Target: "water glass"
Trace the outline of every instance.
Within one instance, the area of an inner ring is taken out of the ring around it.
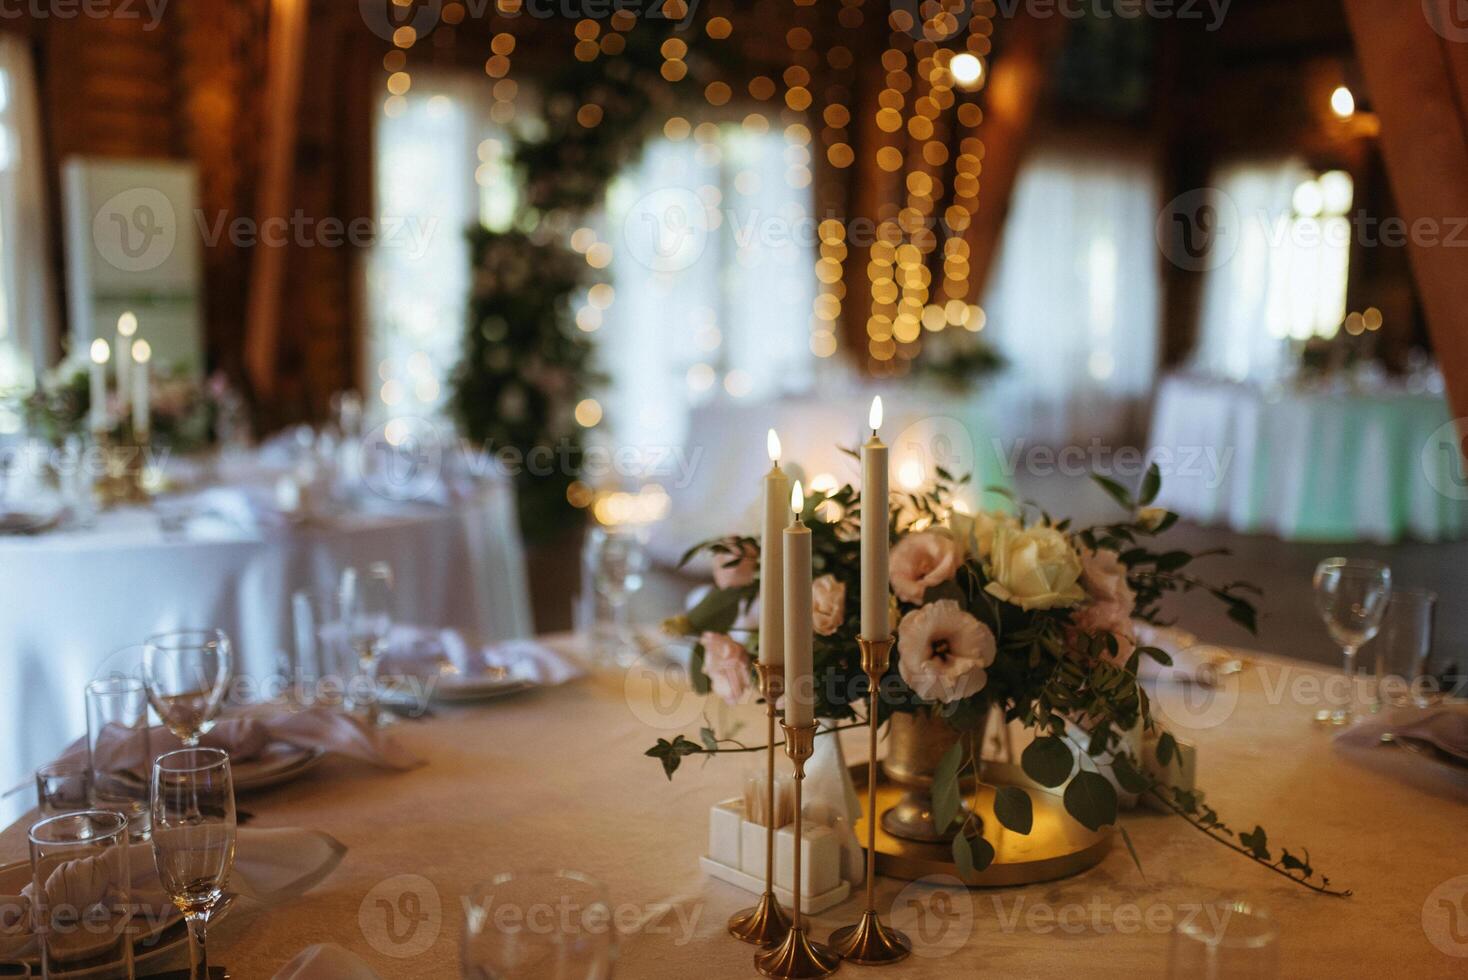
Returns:
[[[1323,560],[1314,571],[1313,585],[1317,609],[1332,637],[1342,648],[1346,701],[1341,707],[1317,712],[1316,720],[1334,725],[1351,724],[1356,718],[1361,697],[1358,691],[1357,654],[1361,646],[1373,638],[1379,629],[1391,591],[1391,570],[1380,562],[1336,557]]]
[[[644,532],[638,528],[597,526],[588,532],[583,554],[584,572],[591,584],[598,607],[603,604],[611,612],[610,635],[608,644],[610,657],[618,666],[629,667],[636,663],[641,653],[634,644],[629,623],[630,599],[641,589],[649,561],[644,540]],[[601,634],[599,614],[592,625],[595,632]]]
[[[92,805],[92,769],[87,761],[49,763],[35,770],[38,812],[43,818],[90,809]]]
[[[506,872],[472,888],[465,904],[466,920],[461,958],[464,980],[609,980],[616,949],[610,905],[604,887],[593,878],[576,871],[542,871],[523,873]]]
[[[233,669],[232,643],[228,635],[221,629],[198,629],[159,634],[149,638],[145,644],[143,670],[149,700],[165,726],[187,746],[197,746],[201,736],[212,728],[219,713]]]
[[[50,817],[31,826],[29,836],[32,875],[32,920],[39,939],[43,977],[50,978],[68,975],[82,964],[110,964],[109,976],[134,977],[131,931],[132,904],[127,817],[112,811],[90,810]]]
[[[363,574],[351,566],[343,571],[338,597],[340,616],[348,642],[356,655],[365,690],[354,693],[352,700],[364,702],[369,723],[380,726],[391,722],[392,716],[381,713],[377,688],[377,673],[394,620],[394,574],[388,562],[373,562]]]
[[[1277,927],[1268,915],[1241,901],[1206,905],[1195,915],[1184,917],[1172,933],[1169,949],[1167,977],[1171,980],[1271,980],[1279,975]]]
[[[236,805],[229,758],[221,749],[188,748],[160,755],[153,769],[151,792],[154,858],[162,888],[186,919],[189,934],[190,980],[208,980],[206,937],[209,915],[218,905],[233,865],[236,839]]]
[[[1395,589],[1388,603],[1379,634],[1373,641],[1378,700],[1396,706],[1416,705],[1423,707],[1435,702],[1440,695],[1436,680],[1429,672],[1437,594],[1428,590],[1416,589]]]
[[[131,837],[136,840],[146,839],[149,832],[147,774],[152,763],[147,694],[143,682],[133,677],[115,675],[92,680],[86,688],[88,766],[90,770],[91,806],[121,814],[128,820]]]

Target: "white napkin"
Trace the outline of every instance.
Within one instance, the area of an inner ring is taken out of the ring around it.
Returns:
[[[1335,736],[1339,744],[1373,746],[1380,744],[1383,734],[1426,741],[1447,753],[1468,763],[1468,705],[1441,705],[1427,708],[1404,707],[1393,708],[1350,727]]]
[[[340,862],[347,848],[325,833],[297,828],[241,828],[237,833],[236,855],[226,891],[268,906],[295,898],[326,878]],[[173,909],[160,884],[150,842],[131,845],[128,856],[134,914],[158,918]],[[33,883],[17,896],[0,896],[0,959],[12,959],[34,955],[30,918]],[[84,859],[61,865],[46,884],[51,899],[81,906],[91,905],[104,895],[109,883],[89,872],[99,866],[94,859]]]
[[[273,980],[381,980],[357,955],[335,944],[319,944],[306,948],[275,975]]]
[[[286,744],[305,749],[322,749],[387,769],[409,769],[423,761],[405,749],[389,732],[368,725],[358,718],[320,705],[298,711],[276,710],[225,717],[201,739],[202,746],[225,749],[235,761],[244,761],[256,757],[272,744]],[[115,771],[130,770],[146,777],[149,760],[143,757],[143,744],[133,729],[108,729],[98,738],[98,750],[102,755],[99,768]],[[153,756],[182,747],[180,741],[165,728],[150,729],[149,746]],[[58,762],[86,762],[87,756],[86,739],[79,739],[64,752]]]

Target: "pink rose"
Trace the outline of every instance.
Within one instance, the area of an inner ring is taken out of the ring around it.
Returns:
[[[813,621],[815,633],[822,636],[830,636],[840,628],[845,619],[846,585],[830,573],[816,578],[812,583],[813,605]]]
[[[997,654],[995,639],[990,629],[950,599],[943,599],[910,612],[901,621],[898,630],[899,671],[905,682],[923,699],[947,704],[968,697],[982,690],[987,682],[987,667],[992,664]]]
[[[1111,602],[1126,607],[1128,618],[1135,603],[1135,595],[1127,580],[1127,569],[1120,561],[1116,552],[1107,549],[1082,553],[1082,567],[1081,584],[1090,597],[1097,602]]]
[[[937,531],[925,531],[904,536],[892,550],[890,557],[890,576],[893,589],[899,599],[911,603],[921,603],[927,589],[953,579],[963,559],[962,548],[951,536]]]
[[[1133,633],[1132,602],[1102,601],[1080,606],[1072,615],[1072,625],[1076,630],[1094,636],[1110,632],[1118,640],[1118,653],[1113,662],[1123,665],[1135,649],[1135,639]]]
[[[721,589],[736,588],[746,586],[752,583],[755,577],[758,559],[758,550],[752,542],[730,539],[725,542],[729,548],[734,549],[734,554],[716,552],[713,556],[713,578],[716,586]]]
[[[703,669],[711,684],[713,692],[731,706],[744,698],[750,688],[750,660],[747,650],[725,633],[705,632],[699,637],[705,652]]]

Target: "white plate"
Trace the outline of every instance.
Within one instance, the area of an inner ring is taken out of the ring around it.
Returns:
[[[246,792],[273,787],[298,777],[316,767],[325,756],[326,750],[301,748],[281,743],[269,745],[262,754],[253,758],[232,763],[232,773],[236,790]]]
[[[163,919],[154,924],[143,918],[140,926],[148,931],[138,936],[133,945],[134,972],[141,972],[141,968],[186,947],[188,940],[187,930],[180,913],[170,908]],[[122,976],[120,962],[91,963],[76,969],[68,969],[52,975],[65,980],[108,980]],[[31,883],[32,872],[29,861],[0,866],[0,894],[19,895],[24,887]],[[8,962],[24,963],[36,978],[42,974],[37,952]],[[227,895],[210,916],[211,927],[227,914],[232,898]]]

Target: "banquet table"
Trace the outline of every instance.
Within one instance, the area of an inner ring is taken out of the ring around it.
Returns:
[[[655,738],[698,728],[698,708],[635,668],[627,673],[600,671],[570,685],[480,705],[437,709],[430,719],[395,726],[399,741],[428,761],[423,767],[391,775],[333,760],[306,779],[243,800],[257,827],[296,826],[330,833],[348,848],[332,876],[288,906],[268,913],[240,905],[210,932],[211,959],[241,978],[268,978],[305,946],[332,941],[356,953],[384,979],[456,977],[463,897],[472,885],[506,869],[572,868],[605,882],[614,911],[646,921],[621,939],[617,977],[646,980],[753,976],[751,949],[724,934],[727,916],[752,902],[750,895],[700,873],[710,804],[737,793],[746,764],[737,758],[687,764],[670,782],[643,752]],[[1138,872],[1119,843],[1098,867],[1075,878],[1019,888],[951,893],[880,878],[879,908],[922,915],[915,956],[883,977],[1162,977],[1171,926],[1198,903],[1240,898],[1268,911],[1279,924],[1280,977],[1363,976],[1461,977],[1468,962],[1468,936],[1443,925],[1444,902],[1468,912],[1468,859],[1460,846],[1468,782],[1444,782],[1385,747],[1349,756],[1311,723],[1323,671],[1279,658],[1243,653],[1244,670],[1225,676],[1206,705],[1154,681],[1154,701],[1179,735],[1199,748],[1199,781],[1224,819],[1241,828],[1264,824],[1273,847],[1309,848],[1310,859],[1353,898],[1314,895],[1208,840],[1178,819],[1142,810],[1123,814],[1146,873]],[[858,917],[859,896],[813,919],[817,938]],[[0,862],[25,858],[24,826],[0,833]],[[855,730],[845,748],[852,761],[862,758],[864,734]]]
[[[86,730],[83,688],[115,651],[163,630],[209,626],[225,628],[235,643],[238,672],[260,680],[277,672],[291,647],[290,598],[294,590],[328,588],[343,567],[389,560],[395,577],[395,613],[406,621],[463,629],[488,642],[526,636],[531,631],[526,574],[511,485],[486,479],[467,493],[441,503],[371,499],[306,520],[284,521],[274,514],[255,523],[225,520],[208,513],[170,527],[166,514],[193,504],[165,500],[158,508],[130,507],[101,512],[89,526],[68,527],[40,535],[0,537],[0,728],[0,792],[26,780],[28,772]]]
[[[1457,540],[1468,530],[1468,488],[1464,484],[1444,395],[1386,383],[1310,388],[1287,386],[1268,387],[1176,374],[1161,381],[1154,406],[1149,454],[1158,461],[1164,477],[1158,504],[1200,523],[1223,525],[1245,533],[1269,533],[1287,540],[1392,542],[1406,538],[1424,541]]]

